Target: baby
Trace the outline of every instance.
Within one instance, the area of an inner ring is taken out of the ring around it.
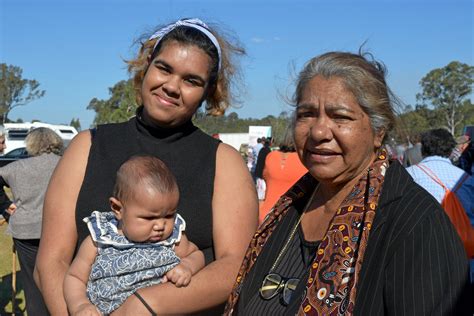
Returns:
[[[90,231],[90,235],[84,240],[65,277],[64,284],[64,294],[70,315],[92,315],[109,314],[120,306],[132,293],[138,296],[137,289],[169,281],[180,287],[189,285],[192,276],[204,266],[204,254],[184,235],[185,223],[182,217],[176,213],[179,197],[179,191],[175,177],[161,160],[155,157],[141,156],[131,158],[119,168],[113,195],[110,199],[112,212],[92,212],[91,216],[84,219]]]

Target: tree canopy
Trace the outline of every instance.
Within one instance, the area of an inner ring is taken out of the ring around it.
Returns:
[[[431,71],[421,79],[420,84],[422,91],[416,96],[421,105],[426,105],[430,104],[444,117],[443,126],[455,136],[457,126],[463,122],[465,115],[463,108],[466,104],[467,98],[472,92],[472,85],[474,81],[473,77],[474,73],[474,67],[457,61],[453,61],[444,67],[435,69]]]
[[[0,114],[2,123],[6,122],[9,112],[16,107],[25,105],[36,99],[43,97],[46,91],[39,89],[40,83],[35,80],[33,80],[22,78],[22,74],[23,70],[19,66],[8,65],[5,63],[0,63]]]
[[[96,113],[93,124],[95,125],[107,123],[116,123],[125,121],[135,114],[136,105],[135,96],[133,89],[132,80],[122,80],[109,89],[110,98],[106,100],[100,100],[96,98],[92,99],[87,107],[87,109],[96,111]]]

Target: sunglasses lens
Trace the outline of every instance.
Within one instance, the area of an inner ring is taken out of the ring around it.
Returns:
[[[297,286],[299,282],[299,279],[294,278],[292,279],[288,279],[284,286],[282,296],[283,302],[286,306],[287,305],[290,303],[291,297]]]
[[[267,300],[273,298],[278,292],[282,279],[278,274],[271,273],[266,276],[264,280],[260,289],[260,294],[263,299]]]

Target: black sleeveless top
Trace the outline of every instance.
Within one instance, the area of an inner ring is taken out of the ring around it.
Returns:
[[[180,196],[178,211],[187,222],[186,233],[189,239],[197,245],[204,253],[207,263],[214,260],[212,236],[212,203],[217,149],[219,141],[206,134],[189,122],[182,126],[171,129],[163,129],[147,126],[140,117],[140,108],[136,116],[123,123],[101,125],[97,127],[93,136],[84,179],[80,191],[76,207],[76,221],[78,236],[78,246],[89,233],[86,224],[81,220],[95,210],[103,212],[110,210],[109,198],[112,194],[117,171],[121,164],[134,155],[151,155],[162,159],[176,177],[179,186]]]

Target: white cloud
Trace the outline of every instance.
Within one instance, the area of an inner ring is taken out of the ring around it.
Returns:
[[[252,42],[257,43],[261,43],[265,41],[265,39],[257,37],[253,37],[251,40]]]

